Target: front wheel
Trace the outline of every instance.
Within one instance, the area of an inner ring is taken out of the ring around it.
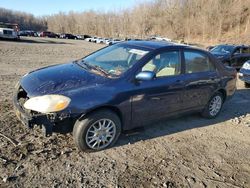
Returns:
[[[92,113],[85,118],[80,120],[77,120],[74,126],[73,133],[74,141],[78,148],[82,151],[97,151],[108,148],[109,147],[113,145],[117,140],[121,132],[121,123],[119,117],[113,112],[109,110],[103,110]]]
[[[214,94],[209,101],[202,113],[202,115],[203,117],[211,119],[217,117],[220,112],[222,108],[223,102],[223,97],[222,93],[218,92]]]

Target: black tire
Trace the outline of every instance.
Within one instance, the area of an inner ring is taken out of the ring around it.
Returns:
[[[245,86],[246,88],[250,88],[250,84],[246,82],[245,81]]]
[[[120,118],[117,116],[118,115],[110,110],[99,110],[88,115],[84,118],[76,121],[76,122],[73,129],[73,136],[75,143],[79,150],[87,152],[99,151],[105,149],[109,148],[109,147],[113,146],[118,139],[120,135],[121,131],[121,123]],[[89,147],[86,141],[86,138],[89,128],[97,121],[102,119],[108,119],[113,121],[115,125],[116,129],[116,133],[113,138],[112,142],[108,143],[110,144],[105,147],[100,149],[94,149]]]
[[[201,115],[206,118],[211,119],[212,119],[218,116],[222,108],[223,104],[224,98],[221,92],[216,92],[211,98],[206,106],[202,112]],[[213,110],[210,110],[210,106],[213,104],[211,104],[214,98],[215,99],[217,97],[219,97],[221,100],[221,105],[219,110],[214,115],[211,111]]]

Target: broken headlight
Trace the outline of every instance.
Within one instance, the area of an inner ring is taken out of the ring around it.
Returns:
[[[43,113],[57,112],[62,110],[66,108],[69,104],[71,100],[71,99],[65,96],[61,95],[43,95],[45,96],[40,96],[31,98],[24,103],[24,107],[27,109]]]

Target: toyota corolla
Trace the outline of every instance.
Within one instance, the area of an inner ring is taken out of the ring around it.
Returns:
[[[23,76],[16,86],[14,97],[14,105],[17,116],[23,124],[30,128],[37,124],[45,131],[45,135],[48,136],[55,132],[72,132],[76,144],[79,149],[85,151],[97,151],[112,146],[117,140],[122,131],[146,125],[153,126],[153,122],[173,116],[182,114],[198,112],[207,118],[214,118],[220,113],[223,103],[228,99],[232,97],[236,89],[236,70],[225,66],[217,61],[209,52],[188,46],[172,44],[173,43],[146,41],[129,41],[106,47],[74,62],[42,68],[31,72]]]

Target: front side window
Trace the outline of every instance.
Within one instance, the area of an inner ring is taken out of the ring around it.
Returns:
[[[214,71],[215,69],[214,65],[210,62],[209,57],[204,54],[203,54],[196,52],[184,52],[185,63],[186,73],[196,73],[201,72]]]
[[[118,77],[125,72],[134,65],[144,56],[149,52],[149,50],[137,47],[135,47],[124,45],[115,45],[108,47],[94,53],[80,60],[77,63],[81,65],[81,66],[85,66],[89,68],[94,73],[110,77]]]
[[[162,77],[178,75],[181,73],[181,66],[180,55],[179,51],[171,51],[169,52],[164,52],[157,55],[153,58],[147,63],[143,66],[142,71],[150,71],[155,72],[157,78],[158,77]]]

